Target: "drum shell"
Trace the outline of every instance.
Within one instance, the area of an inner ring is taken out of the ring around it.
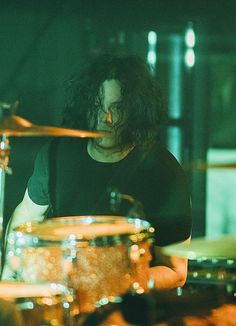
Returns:
[[[111,246],[96,247],[90,246],[84,248],[78,247],[75,251],[75,255],[70,261],[70,266],[68,269],[68,285],[77,289],[78,296],[81,311],[85,312],[89,312],[93,311],[95,307],[99,307],[105,304],[109,301],[113,301],[115,297],[120,296],[133,287],[136,291],[146,291],[148,286],[149,274],[149,265],[151,258],[150,250],[148,241],[137,244],[119,244]]]

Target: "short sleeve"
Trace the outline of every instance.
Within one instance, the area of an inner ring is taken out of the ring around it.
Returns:
[[[46,144],[41,148],[36,157],[33,174],[31,176],[28,182],[28,192],[29,196],[34,203],[40,205],[49,205],[50,202],[49,197],[49,192],[48,187],[49,181],[49,174],[48,169],[49,165],[48,161],[49,153],[49,144]]]
[[[183,172],[182,173],[178,171],[178,173],[170,178],[165,185],[167,189],[163,191],[165,194],[165,198],[163,195],[163,203],[158,213],[160,216],[159,222],[157,228],[157,242],[159,246],[165,246],[174,243],[180,242],[185,240],[190,237],[191,233],[192,226],[191,205],[190,195],[186,178]]]
[[[186,240],[191,234],[192,225],[191,206],[189,186],[186,174],[183,169],[172,154],[164,148],[161,147],[149,157],[149,161],[144,162],[146,171],[142,176],[145,186],[145,194],[143,193],[143,202],[147,218],[155,229],[155,238],[157,246],[165,246],[174,243]],[[139,192],[144,192],[144,190],[139,189]]]

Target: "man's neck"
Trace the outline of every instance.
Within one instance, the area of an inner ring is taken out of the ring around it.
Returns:
[[[114,148],[105,148],[98,145],[94,142],[90,140],[89,140],[87,144],[87,151],[90,157],[94,160],[99,162],[110,163],[114,163],[119,161],[126,157],[129,153],[134,147],[133,145],[128,145],[122,148],[118,147]]]

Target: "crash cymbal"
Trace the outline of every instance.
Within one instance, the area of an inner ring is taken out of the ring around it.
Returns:
[[[179,243],[167,246],[162,248],[162,253],[168,256],[174,256],[186,258],[190,259],[207,258],[219,258],[217,259],[226,258],[236,258],[236,236],[228,235],[217,238],[211,239],[205,238],[207,237],[193,239],[190,243]]]
[[[15,115],[8,115],[6,116],[0,116],[0,135],[13,136],[21,137],[24,136],[56,136],[75,137],[79,137],[84,138],[88,137],[93,138],[105,137],[109,137],[109,135],[105,133],[88,131],[82,130],[62,128],[49,126],[45,126],[35,125],[31,123],[27,120]]]

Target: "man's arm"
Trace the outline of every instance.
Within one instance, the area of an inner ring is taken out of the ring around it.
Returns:
[[[170,289],[178,287],[182,287],[186,282],[188,266],[188,261],[186,258],[174,257],[164,256],[161,252],[161,247],[155,247],[156,254],[161,265],[155,266],[150,268],[150,277],[154,280],[155,288],[160,290],[163,289]],[[184,241],[186,243],[190,243],[190,238]]]
[[[28,192],[27,188],[23,199],[21,203],[17,206],[12,215],[8,224],[8,227],[7,234],[16,227],[27,222],[38,222],[43,220],[49,205],[39,205],[34,203],[30,198]]]
[[[6,229],[4,242],[5,254],[5,262],[3,268],[1,278],[7,280],[12,278],[12,271],[7,260],[7,254],[8,250],[7,245],[7,241],[9,233],[16,227],[22,224],[29,222],[39,222],[43,220],[46,212],[48,208],[48,205],[38,205],[33,202],[30,198],[28,192],[27,188],[23,199],[21,203],[17,206],[12,215],[9,221]]]

